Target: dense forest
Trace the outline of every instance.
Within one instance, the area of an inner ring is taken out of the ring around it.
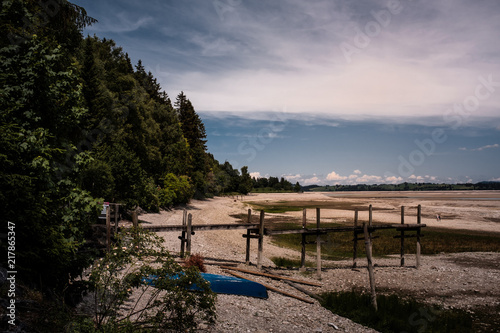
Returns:
[[[246,166],[236,171],[229,162],[219,163],[207,150],[205,128],[192,103],[183,92],[179,92],[173,101],[150,72],[146,71],[141,61],[133,65],[127,53],[112,40],[82,34],[83,28],[97,22],[86,14],[85,9],[64,0],[44,1],[11,0],[2,2],[0,48],[1,93],[0,108],[0,204],[3,210],[0,218],[4,227],[10,221],[16,224],[16,266],[26,282],[47,287],[63,287],[94,259],[91,251],[85,248],[86,238],[104,201],[121,203],[128,209],[140,207],[151,212],[188,202],[192,198],[204,198],[231,192],[247,193],[252,190],[253,183]]]
[[[266,177],[252,178],[253,184],[253,192],[297,192],[301,191],[301,186],[299,182],[296,182],[295,185],[283,177],[280,178],[271,176],[267,178]]]

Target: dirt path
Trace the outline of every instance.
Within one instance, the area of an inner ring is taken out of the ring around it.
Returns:
[[[412,256],[407,256],[407,267],[399,268],[399,257],[376,259],[375,277],[378,291],[403,295],[411,295],[423,301],[485,314],[495,318],[500,308],[500,253],[462,253],[423,257],[421,269],[415,270]],[[334,314],[320,306],[315,300],[310,304],[270,291],[268,300],[219,294],[217,304],[218,319],[216,326],[202,328],[208,332],[372,332],[374,331]],[[457,207],[449,207],[447,201],[427,201],[402,198],[398,199],[332,198],[318,193],[285,195],[263,194],[246,197],[243,202],[228,198],[218,198],[202,201],[192,201],[187,208],[192,215],[194,224],[234,223],[238,220],[230,215],[247,213],[248,206],[245,201],[322,200],[337,202],[344,200],[354,200],[364,204],[369,201],[376,207],[396,208],[404,201],[405,206],[411,207],[421,203],[426,217],[423,223],[434,223],[435,219],[431,217],[437,210],[443,215],[454,213],[454,219],[441,221],[440,226],[481,229],[493,226],[500,232],[499,223],[489,221],[483,217],[494,218],[499,212],[498,208],[494,209],[489,202],[477,202],[473,204],[471,216],[481,217],[472,222],[457,212]],[[369,289],[368,275],[362,261],[357,270],[351,270],[351,261],[329,262],[327,267],[335,267],[322,271],[322,278],[319,282],[314,274],[300,273],[296,270],[276,270],[270,257],[301,257],[297,252],[274,246],[266,236],[264,242],[264,266],[280,274],[322,283],[322,287],[305,287],[312,292],[317,293],[358,288]],[[217,261],[232,262],[244,267],[245,255],[245,240],[242,236],[243,230],[228,231],[200,231],[193,235],[192,253],[201,254],[210,263]],[[167,212],[141,215],[140,219],[152,224],[177,225],[182,222],[182,209]],[[252,278],[304,298],[309,298],[283,282],[247,275]],[[166,233],[158,233],[164,237],[166,246],[174,253],[178,253],[180,248],[179,233]],[[399,211],[374,211],[374,218],[397,224],[400,220]],[[206,266],[209,273],[223,274],[219,266],[211,264]],[[257,242],[252,241],[251,262],[256,264]],[[342,211],[331,211],[331,217],[338,218]],[[421,326],[428,319],[414,321]],[[329,218],[324,210],[322,217]],[[293,216],[301,212],[287,213]],[[312,211],[309,218],[315,218]],[[500,201],[493,201],[497,206]],[[346,219],[353,218],[346,215]]]

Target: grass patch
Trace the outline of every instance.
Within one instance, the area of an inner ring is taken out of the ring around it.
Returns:
[[[452,230],[426,227],[422,229],[422,254],[456,253],[461,252],[500,252],[500,235],[464,230]],[[353,253],[353,240],[354,236],[352,232],[342,232],[338,233],[330,233],[321,237],[328,242],[322,245],[322,257],[326,259],[337,260],[351,258]],[[400,240],[392,237],[396,235],[400,235],[400,232],[389,229],[375,231],[373,235],[380,237],[373,240],[373,255],[378,257],[400,253]],[[272,236],[273,241],[276,245],[289,248],[300,251],[301,247],[301,235],[297,234],[282,235]],[[416,252],[416,238],[405,239],[405,254],[413,254]],[[358,241],[358,257],[365,257],[364,241]],[[300,224],[292,224],[284,223],[280,225],[280,229],[288,229],[301,228]],[[315,253],[316,249],[316,244],[307,244],[305,250],[311,253]],[[321,226],[326,227],[338,226],[341,224],[326,223]],[[309,241],[314,241],[317,236],[311,235],[306,238]],[[405,233],[407,234],[415,234],[415,231]]]
[[[264,210],[265,212],[274,213],[270,210],[280,210],[276,213],[283,213],[289,211],[300,211],[304,208],[309,209],[319,208],[324,209],[349,210],[355,211],[353,210],[357,209],[360,211],[366,211],[369,209],[367,205],[360,204],[359,202],[353,201],[332,202],[318,201],[313,201],[300,201],[256,202],[248,202],[249,206],[250,204],[254,210]],[[381,208],[373,207],[373,211],[390,210],[394,210],[391,208]]]
[[[458,310],[444,310],[435,306],[426,305],[419,303],[412,299],[401,299],[394,295],[387,296],[383,295],[377,295],[378,311],[375,311],[371,305],[371,299],[369,294],[352,291],[350,292],[327,293],[320,295],[324,298],[323,306],[338,315],[349,318],[354,321],[361,324],[375,329],[381,332],[471,332],[473,323],[471,316],[464,311]]]
[[[422,228],[421,254],[429,255],[443,253],[476,252],[500,252],[500,234],[480,231],[461,230],[430,227]],[[322,258],[332,260],[340,260],[353,257],[353,240],[354,236],[352,232],[338,232],[320,236],[328,243],[322,245]],[[392,238],[401,233],[393,229],[376,230],[372,235],[380,237],[373,240],[373,255],[378,257],[400,253],[400,240]],[[269,229],[282,230],[302,228],[302,223],[300,218],[274,216],[265,218],[265,227]],[[272,242],[278,246],[289,248],[297,251],[301,251],[301,234],[296,234],[272,236]],[[416,254],[416,238],[405,239],[405,254]],[[363,241],[358,241],[358,257],[365,257],[365,251]],[[316,244],[307,244],[305,250],[313,255],[316,251]],[[321,227],[328,227],[345,226],[345,224],[337,223],[321,223]],[[231,215],[247,223],[247,214]],[[259,215],[252,214],[252,223],[258,223]],[[316,235],[308,235],[306,241],[312,241],[316,240]],[[414,235],[416,231],[407,231],[406,235]],[[314,228],[313,224],[309,223],[307,227]],[[358,237],[362,237],[361,233]]]
[[[271,259],[276,266],[279,267],[289,268],[292,267],[301,267],[301,260],[299,259],[290,259],[282,257],[272,257]],[[306,261],[305,264],[306,267],[315,267],[315,263],[309,262],[311,261]]]

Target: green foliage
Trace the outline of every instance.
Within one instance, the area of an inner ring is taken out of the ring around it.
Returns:
[[[283,267],[287,268],[292,267],[300,267],[301,265],[301,260],[299,259],[291,259],[283,257],[272,257],[271,259],[276,266],[279,267]],[[307,267],[314,267],[315,263],[306,260],[305,265]]]
[[[279,178],[270,176],[272,177],[267,178],[263,177],[259,178],[252,178],[254,191],[258,193],[281,192],[298,192],[301,190],[301,186],[298,182],[294,185],[289,181],[283,177]]]
[[[334,313],[341,316],[349,318],[354,321],[382,332],[472,332],[472,318],[466,312],[459,310],[444,310],[437,307],[421,304],[411,299],[406,300],[398,298],[396,295],[387,296],[383,295],[377,295],[378,312],[374,310],[371,304],[371,295],[364,293],[352,292],[327,293],[321,295],[324,300],[322,305]]]
[[[325,185],[327,186],[310,185],[303,187],[303,191],[322,191],[320,192],[329,191],[437,191],[460,190],[500,190],[500,182],[490,181],[483,181],[485,182],[458,184],[447,184],[443,183],[439,184],[435,183],[410,183],[406,182],[399,184],[376,184],[370,185],[366,184],[348,185]]]
[[[94,263],[89,272],[89,281],[95,303],[93,317],[95,326],[90,325],[89,321],[83,321],[75,332],[125,332],[160,331],[164,332],[195,331],[199,322],[213,323],[215,316],[215,305],[216,295],[210,290],[208,282],[203,279],[196,268],[183,268],[175,262],[163,245],[163,240],[152,233],[146,232],[141,229],[128,229],[120,234],[118,241],[110,252]],[[143,279],[156,276],[154,287]],[[199,289],[195,292],[189,290],[194,284]]]
[[[59,47],[54,47],[44,38],[35,35],[16,48],[5,47],[0,49],[1,86],[2,90],[0,104],[1,111],[0,118],[1,134],[0,160],[1,164],[0,185],[2,192],[0,205],[6,210],[1,218],[4,225],[9,221],[15,222],[17,227],[17,269],[28,282],[40,282],[47,286],[61,286],[68,282],[68,273],[76,275],[85,263],[84,255],[79,252],[91,222],[97,214],[97,203],[88,193],[75,186],[73,179],[79,167],[87,162],[89,156],[77,151],[78,125],[86,111],[83,104],[75,65],[66,64],[64,51]]]
[[[171,173],[170,173],[163,178],[162,177],[163,187],[159,187],[159,198],[161,207],[170,207],[176,204],[184,204],[188,203],[194,192],[193,186],[190,183],[187,176],[182,176],[178,177]]]

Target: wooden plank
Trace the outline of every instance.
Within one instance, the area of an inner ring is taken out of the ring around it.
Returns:
[[[377,308],[378,309],[376,297],[375,283],[373,265],[372,260],[372,256],[370,243],[371,243],[368,231],[367,225],[364,222],[363,224],[365,239],[365,248],[368,265],[369,278],[370,282],[371,296],[372,304],[377,312]]]
[[[200,225],[192,225],[192,231],[222,230],[248,229],[258,228],[259,224],[248,224],[222,224]],[[186,231],[186,226],[178,225],[150,225],[146,226],[142,226],[143,229],[151,231],[160,232]]]
[[[284,279],[283,283],[284,282],[296,289],[317,300],[320,302],[324,302],[324,299],[318,295],[309,291],[306,289],[301,287],[294,283],[290,281],[285,281]]]
[[[322,285],[318,283],[301,280],[296,279],[282,276],[273,274],[259,272],[245,269],[231,267],[221,266],[222,269],[227,269],[239,271],[245,273],[252,274],[260,276],[264,276],[275,279],[282,280],[286,280],[298,283],[314,286],[321,287]]]
[[[284,295],[290,297],[297,299],[310,304],[313,304],[314,302],[310,300],[306,299],[300,297],[284,291],[269,285],[258,282],[247,278],[239,274],[232,272],[228,271],[224,271],[227,273],[239,278],[254,282],[259,283],[265,287],[266,288],[273,291]]]

